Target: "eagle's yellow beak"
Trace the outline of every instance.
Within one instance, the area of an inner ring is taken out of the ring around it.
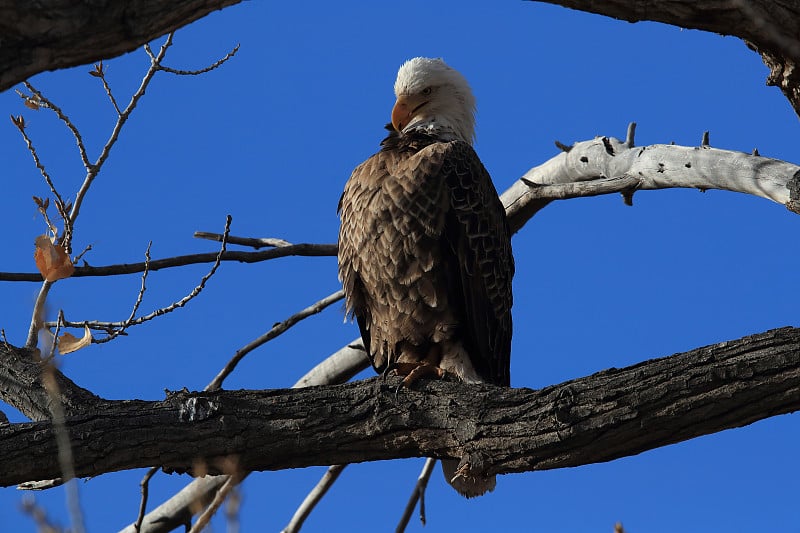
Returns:
[[[402,131],[411,121],[415,116],[417,111],[427,103],[426,97],[420,95],[401,95],[397,100],[392,110],[391,119],[393,127],[398,131]]]

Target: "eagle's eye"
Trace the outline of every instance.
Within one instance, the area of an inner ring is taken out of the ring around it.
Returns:
[[[422,95],[427,96],[431,94],[432,90],[432,88],[431,87],[427,87],[423,89],[421,93]]]

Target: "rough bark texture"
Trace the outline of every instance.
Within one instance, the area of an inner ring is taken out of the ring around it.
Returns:
[[[76,476],[93,476],[112,471],[161,464],[168,470],[189,471],[201,458],[212,473],[223,471],[226,457],[234,455],[243,471],[266,470],[411,457],[463,458],[474,469],[503,473],[548,469],[606,461],[800,409],[800,329],[784,328],[618,369],[613,369],[540,390],[500,388],[488,385],[422,381],[395,396],[396,380],[386,384],[380,377],[338,386],[259,391],[220,391],[212,393],[172,392],[163,402],[94,400],[87,413],[70,416],[65,423],[72,441]],[[54,478],[60,475],[53,427],[48,421],[0,427],[0,485],[7,486],[30,480]]]
[[[214,11],[237,3],[242,0],[177,0],[166,2],[155,0],[98,0],[90,2],[78,2],[71,0],[44,0],[35,2],[14,0],[0,0],[0,92],[40,72],[74,66],[114,57],[134,49],[156,38],[188,24]]]
[[[13,406],[33,420],[50,420],[50,396],[42,384],[42,374],[46,368],[41,362],[39,350],[18,349],[0,342],[0,399]],[[55,380],[60,392],[60,399],[66,416],[73,416],[94,405],[100,399],[89,391],[80,387],[59,371],[50,367],[49,371],[54,371]]]
[[[778,86],[787,98],[798,116],[800,116],[800,76],[796,68],[800,61],[800,2],[793,0],[720,0],[709,2],[690,0],[607,0],[600,2],[587,2],[583,0],[536,0],[578,10],[585,11],[631,22],[649,21],[660,22],[685,28],[702,30],[741,38],[760,55],[771,71],[766,83]]]

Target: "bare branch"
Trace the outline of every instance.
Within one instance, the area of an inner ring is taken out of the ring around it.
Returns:
[[[168,67],[159,64],[159,70],[177,75],[200,75],[211,71],[221,66],[235,55],[238,51],[240,47],[239,43],[225,56],[207,67],[197,70],[181,70]],[[152,58],[152,53],[150,53],[150,54]]]
[[[45,305],[48,293],[54,282],[44,280],[43,282],[34,305],[31,321],[25,347],[29,349],[35,349],[38,343],[38,335],[42,327],[44,321]]]
[[[122,114],[122,111],[119,106],[107,81],[105,74],[106,70],[101,59],[100,62],[94,65],[94,70],[88,72],[89,74],[100,79],[107,95],[118,116]]]
[[[131,263],[97,267],[89,266],[76,266],[72,277],[108,276],[140,273],[147,269],[153,271],[195,264],[215,262],[219,254],[215,252],[185,255],[149,261],[149,265],[145,262]],[[220,261],[234,261],[244,263],[255,263],[290,256],[335,256],[337,252],[337,244],[315,244],[301,243],[282,247],[254,252],[236,251],[227,251],[220,257]],[[0,281],[41,281],[41,275],[37,273],[0,273]]]
[[[66,223],[70,230],[65,239],[65,245],[68,250],[71,242],[70,238],[83,201],[91,185],[103,166],[118,138],[123,126],[145,92],[147,87],[155,74],[159,70],[159,66],[172,42],[173,33],[170,33],[160,48],[159,53],[152,61],[139,87],[132,96],[128,105],[119,115],[109,138],[103,147],[95,163],[87,165],[87,173],[76,195],[75,200]]]
[[[425,463],[398,525],[396,529],[396,533],[403,533],[405,530],[418,501],[420,506],[420,520],[423,526],[426,524],[425,502],[424,497],[428,482],[438,459],[428,458]]]
[[[791,208],[790,183],[800,166],[782,161],[739,152],[703,147],[688,147],[662,144],[629,148],[626,143],[612,137],[599,137],[592,140],[575,143],[568,152],[562,152],[546,162],[531,169],[501,195],[513,232],[517,231],[537,212],[553,200],[625,191],[633,187],[640,190],[652,190],[670,188],[718,189],[745,193],[769,199]]]
[[[89,170],[91,166],[81,134],[70,118],[62,111],[62,109],[47,98],[30,83],[26,80],[23,84],[37,99],[39,106],[52,110],[56,115],[66,126],[70,131],[75,139],[81,160],[86,170]]]
[[[297,533],[301,529],[304,522],[308,516],[317,504],[324,496],[336,480],[347,465],[331,465],[317,484],[308,494],[293,516],[289,523],[282,531],[282,533]]]
[[[199,533],[204,530],[213,516],[225,500],[229,493],[234,490],[240,480],[236,475],[228,475],[226,480],[216,493],[214,498],[205,511],[200,516],[189,532],[190,533]]]
[[[158,467],[150,467],[140,483],[141,493],[141,497],[139,510],[137,518],[133,525],[134,529],[137,533],[140,531],[143,519],[144,519],[148,497],[150,481],[155,473],[158,472]]]
[[[282,322],[276,324],[267,332],[238,350],[234,356],[208,385],[204,390],[209,391],[216,390],[220,388],[224,380],[235,368],[238,364],[248,353],[280,335],[302,320],[320,312],[332,304],[344,298],[344,292],[339,290],[316,302],[310,306],[298,312]]]
[[[22,135],[27,147],[33,158],[35,165],[42,175],[50,190],[56,199],[59,212],[62,213],[62,218],[66,219],[61,210],[65,204],[64,203],[62,198],[58,192],[50,175],[41,161],[31,140],[28,136],[25,130],[25,123],[21,116],[16,118],[12,116],[12,122],[15,124]]]
[[[273,238],[255,238],[232,236],[228,236],[228,243],[247,246],[257,249],[264,247],[283,247],[290,246],[293,244],[283,239]],[[194,238],[205,239],[209,240],[220,241],[223,236],[220,234],[200,231],[196,231],[193,235]]]
[[[65,490],[68,509],[72,524],[72,531],[83,533],[85,529],[79,499],[75,476],[73,453],[69,432],[66,425],[66,417],[61,401],[61,394],[54,372],[54,363],[53,359],[58,339],[60,321],[52,338],[51,352],[47,358],[42,362],[44,369],[41,375],[42,383],[50,398],[50,410],[53,429],[57,450],[60,478],[66,485]]]

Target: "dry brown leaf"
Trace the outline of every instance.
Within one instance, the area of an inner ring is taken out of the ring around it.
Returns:
[[[74,271],[74,266],[71,260],[65,251],[61,246],[54,245],[47,235],[40,235],[35,240],[36,249],[34,255],[35,263],[43,278],[47,281],[55,281],[70,277]]]
[[[89,327],[85,325],[84,336],[80,339],[77,338],[69,332],[65,332],[59,339],[58,346],[59,351],[62,355],[74,352],[85,347],[90,345],[93,339]]]

